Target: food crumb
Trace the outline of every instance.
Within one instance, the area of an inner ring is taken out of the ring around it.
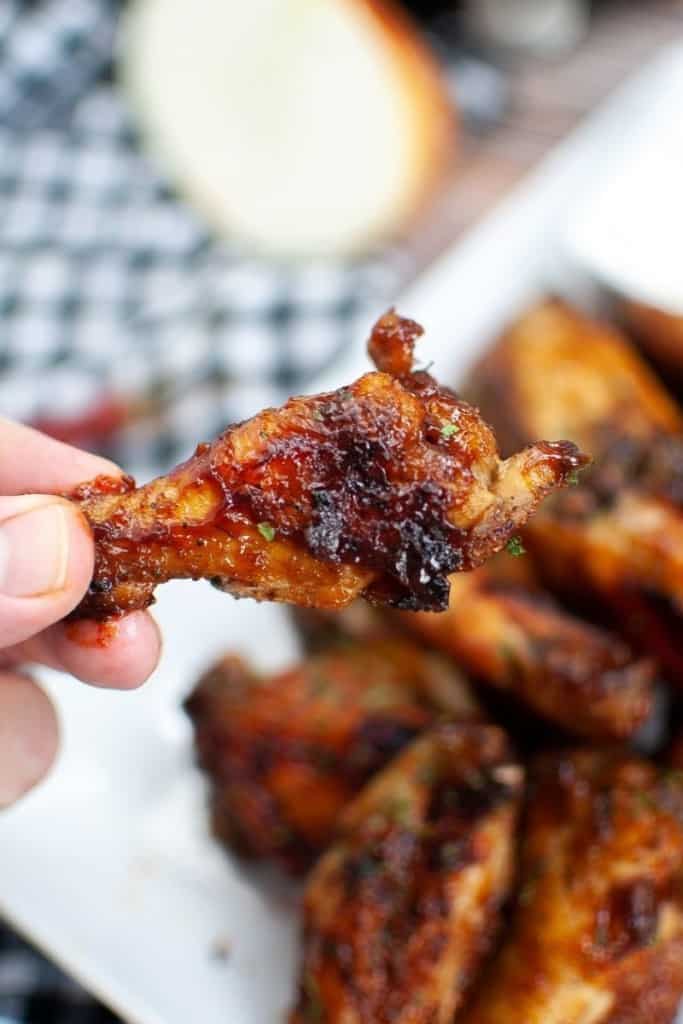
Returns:
[[[226,963],[230,960],[232,953],[232,943],[226,936],[219,936],[214,941],[210,949],[210,959],[216,962]]]

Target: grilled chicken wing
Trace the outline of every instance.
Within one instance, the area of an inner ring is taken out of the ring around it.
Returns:
[[[413,616],[401,615],[407,627],[419,635],[433,647],[452,655],[468,673],[515,697],[539,715],[576,734],[597,739],[625,738],[633,734],[652,712],[655,665],[647,659],[636,659],[628,646],[615,635],[567,612],[540,589],[498,579],[493,564],[451,580],[449,609],[442,613],[418,613]]]
[[[592,594],[596,607],[606,607],[637,644],[657,655],[669,676],[683,681],[683,657],[678,640],[683,623],[683,416],[643,361],[618,334],[554,300],[534,308],[512,327],[475,370],[473,390],[483,410],[508,442],[516,443],[540,430],[550,437],[569,435],[594,454],[594,467],[582,476],[579,486],[545,505],[542,513],[524,534],[547,583],[576,599]]]
[[[411,371],[413,345],[422,328],[390,312],[376,324],[368,347],[379,369],[340,391],[292,400],[231,428],[210,445],[200,445],[192,458],[169,474],[136,490],[131,480],[97,479],[74,494],[93,529],[96,547],[95,572],[90,591],[75,614],[102,617],[149,605],[156,585],[174,577],[207,578],[236,595],[325,607],[343,606],[361,594],[374,601],[410,608],[442,608],[448,600],[448,574],[477,566],[502,547],[545,496],[587,460],[571,442],[536,443],[505,462],[499,461],[495,439],[476,410],[422,372]]]
[[[251,858],[270,858],[295,873],[305,869],[329,843],[341,810],[369,778],[414,737],[444,715],[460,720],[477,717],[478,710],[460,673],[444,660],[404,641],[388,643],[351,643],[342,649],[310,657],[294,668],[268,679],[255,676],[237,657],[226,657],[205,675],[185,705],[194,723],[198,757],[211,782],[211,802],[214,831],[228,845]]]
[[[683,785],[679,774],[660,775],[653,765],[620,752],[578,751],[544,757],[532,775],[522,861],[522,881],[511,929],[489,970],[484,972],[471,1004],[457,1020],[458,1024],[671,1024],[683,990]]]
[[[449,1024],[496,930],[499,908],[509,891],[514,857],[514,833],[522,782],[522,769],[510,761],[503,733],[494,727],[466,724],[439,726],[410,746],[364,789],[343,815],[339,839],[316,865],[307,885],[304,904],[304,953],[298,1003],[289,1024],[324,1021],[328,1024]]]
[[[472,573],[452,577],[449,609],[441,613],[381,613],[359,601],[341,612],[329,613],[297,609],[294,616],[309,646],[333,642],[335,632],[348,636],[380,637],[409,630],[429,646],[451,656],[472,677],[511,695],[538,715],[579,736],[604,739],[629,737],[648,717],[652,709],[655,666],[651,660],[636,657],[618,636],[569,613],[543,591],[521,564],[530,561],[501,555]]]

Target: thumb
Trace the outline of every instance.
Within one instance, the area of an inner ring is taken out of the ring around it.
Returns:
[[[77,605],[87,588],[93,573],[93,546],[89,528],[78,509],[68,501],[52,496],[29,495],[0,498],[0,649],[19,643],[64,617]]]

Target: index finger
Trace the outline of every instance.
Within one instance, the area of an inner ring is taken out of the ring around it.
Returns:
[[[29,493],[64,493],[100,474],[119,476],[122,472],[115,464],[106,459],[82,451],[48,437],[31,428],[0,417],[0,494],[8,496]]]

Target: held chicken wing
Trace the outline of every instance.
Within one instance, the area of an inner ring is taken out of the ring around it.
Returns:
[[[472,573],[452,576],[449,609],[441,613],[381,613],[360,601],[337,613],[296,609],[295,618],[309,647],[333,640],[335,630],[343,635],[373,637],[409,630],[430,647],[450,656],[474,679],[507,693],[542,717],[579,736],[602,739],[627,739],[649,716],[653,703],[655,667],[650,659],[636,658],[625,642],[614,633],[591,624],[561,607],[540,587],[529,572],[520,571],[529,560],[500,555]]]
[[[624,753],[586,750],[548,756],[540,761],[530,780],[529,808],[523,844],[521,885],[510,931],[489,970],[484,973],[471,1003],[456,1024],[671,1024],[683,991],[683,785],[680,774],[660,774],[653,765]]]
[[[200,445],[193,457],[168,475],[135,490],[131,480],[98,479],[74,494],[94,532],[97,559],[91,588],[76,614],[100,618],[149,605],[156,585],[171,578],[208,578],[235,595],[325,607],[342,607],[358,595],[407,608],[442,608],[448,600],[448,574],[477,566],[502,547],[545,496],[588,460],[571,442],[537,443],[501,463],[493,434],[474,409],[424,372],[411,371],[413,346],[422,329],[392,312],[376,323],[368,346],[378,370],[335,392],[295,399],[231,428],[210,445]]]
[[[511,761],[503,733],[496,728],[471,724],[438,726],[411,745],[364,789],[343,815],[339,839],[318,862],[308,882],[304,902],[304,954],[297,1006],[289,1024],[324,1021],[328,1024],[449,1024],[496,932],[499,908],[508,894],[513,871],[515,827],[523,779],[521,767]]]
[[[442,716],[461,721],[478,717],[479,711],[461,674],[448,662],[404,641],[347,644],[344,648],[310,657],[294,668],[266,679],[254,675],[237,657],[224,658],[202,678],[185,705],[194,723],[198,757],[211,782],[211,804],[214,832],[229,847],[250,858],[274,860],[294,874],[306,869],[330,842],[340,812],[364,783],[403,747]]]
[[[683,680],[683,655],[679,644],[683,605],[683,416],[656,378],[622,337],[556,300],[539,305],[521,318],[475,368],[473,390],[483,410],[509,444],[541,430],[550,438],[566,434],[593,453],[595,462],[576,487],[547,503],[524,536],[542,574],[549,585],[574,598],[592,594],[596,607],[612,609],[612,615],[640,647],[655,653],[671,678]]]

